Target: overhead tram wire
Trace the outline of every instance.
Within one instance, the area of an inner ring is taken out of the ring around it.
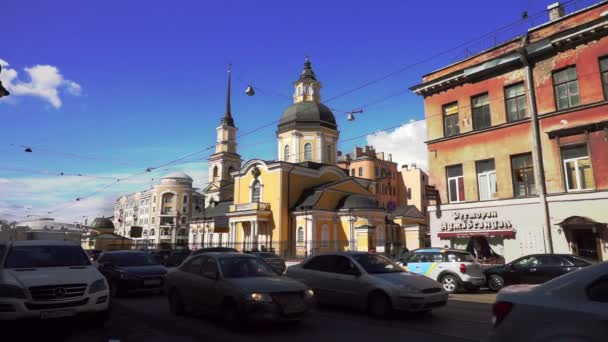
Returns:
[[[405,66],[379,78],[372,80],[350,90],[333,97],[323,102],[331,101],[381,81],[415,66],[422,64],[462,47],[490,36],[495,33],[525,21],[531,20],[548,11],[544,10],[525,19],[521,19],[513,23],[506,25],[479,37],[468,41],[457,46],[434,55],[429,58]],[[160,167],[171,165],[177,162],[193,156],[215,147],[215,145],[209,147],[196,152],[161,165]],[[146,171],[134,174],[123,179],[120,179],[95,192],[98,193],[119,182],[151,171],[149,167]],[[280,121],[279,119],[244,134],[238,137],[261,130]],[[393,129],[402,125],[400,124],[366,134],[364,136],[384,130]],[[569,0],[562,5],[566,5],[579,0]],[[387,99],[397,96],[398,94],[388,95]],[[413,122],[425,120],[424,118],[419,120],[414,120]],[[436,115],[430,115],[425,117],[428,118]],[[467,106],[463,106],[458,108],[463,108]],[[443,115],[443,113],[439,113],[438,115]],[[157,167],[151,169],[157,169]]]
[[[185,159],[189,157],[200,153],[205,150],[208,150],[215,147],[215,145],[209,147],[186,156],[179,158],[167,163],[162,164],[163,166],[153,168],[149,171],[140,172],[117,180],[104,186],[101,188],[85,196],[78,197],[77,201],[73,201],[64,202],[70,207],[77,204],[75,203],[95,195],[118,183],[149,172],[154,171],[161,167],[173,165],[178,161]],[[443,112],[428,115],[421,119],[417,119],[365,133],[357,136],[338,141],[338,144],[362,138],[369,135],[397,128],[402,126],[405,124],[410,124],[426,120],[426,119],[439,116],[443,116]],[[251,134],[275,123],[279,122],[279,120],[272,121],[273,122],[244,133],[238,137]],[[577,75],[578,79],[598,75],[600,71]],[[547,87],[553,87],[552,83],[534,87],[538,90]],[[379,101],[374,101],[361,107],[368,107],[382,103]],[[490,98],[487,100],[489,101],[505,99],[504,95],[496,97]],[[469,104],[470,105],[459,106],[459,114],[461,109],[469,108],[473,105]],[[54,212],[65,209],[64,208],[52,210]],[[391,98],[391,96],[387,96],[386,98]],[[261,145],[259,142],[256,146]]]
[[[528,21],[532,21],[541,15],[545,15],[549,10],[545,9],[525,18],[523,18],[475,38],[467,41],[456,46],[438,53],[432,56],[410,64],[405,65],[380,77],[373,79],[358,86],[345,91],[324,101],[325,102],[329,102],[341,97],[345,96],[380,82],[414,67],[421,65],[447,54],[455,51],[478,41],[491,37],[499,32]],[[568,0],[561,4],[565,6],[571,3],[579,1],[580,0]]]

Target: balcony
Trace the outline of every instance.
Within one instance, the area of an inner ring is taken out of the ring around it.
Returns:
[[[159,224],[160,226],[164,226],[175,225],[176,220],[175,219],[174,217],[161,217]]]
[[[175,216],[177,215],[177,211],[172,209],[173,208],[169,209],[163,208],[160,213],[160,216]]]
[[[238,204],[230,206],[230,212],[251,211],[266,211],[270,210],[270,203],[266,203],[259,202],[255,203],[252,203]]]

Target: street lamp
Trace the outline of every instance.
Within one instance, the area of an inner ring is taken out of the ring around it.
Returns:
[[[348,121],[355,121],[355,115],[353,114],[359,114],[363,113],[363,110],[361,109],[357,110],[354,110],[348,113],[347,118]]]

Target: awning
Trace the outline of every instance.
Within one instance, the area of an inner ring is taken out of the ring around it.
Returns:
[[[515,236],[515,230],[492,230],[490,231],[464,231],[442,232],[438,233],[438,237],[443,239],[456,238],[462,238],[478,236],[493,237],[511,237]]]

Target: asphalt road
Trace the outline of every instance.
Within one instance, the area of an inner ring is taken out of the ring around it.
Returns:
[[[1,329],[1,341],[18,341],[39,340],[43,336],[45,341],[103,342],[112,341],[144,341],[148,342],[165,341],[175,342],[198,341],[273,341],[290,342],[305,341],[309,342],[326,341],[373,341],[381,338],[391,340],[420,339],[424,341],[485,341],[491,328],[490,304],[470,301],[457,295],[445,307],[434,311],[430,316],[420,317],[409,315],[399,315],[387,320],[376,320],[362,313],[338,309],[320,308],[299,325],[289,325],[253,327],[242,332],[236,333],[225,330],[219,322],[209,317],[175,317],[170,314],[166,298],[162,296],[142,296],[123,298],[114,301],[111,318],[104,328],[89,327],[80,320],[33,322],[22,323]],[[484,298],[485,294],[479,294],[477,298]]]

